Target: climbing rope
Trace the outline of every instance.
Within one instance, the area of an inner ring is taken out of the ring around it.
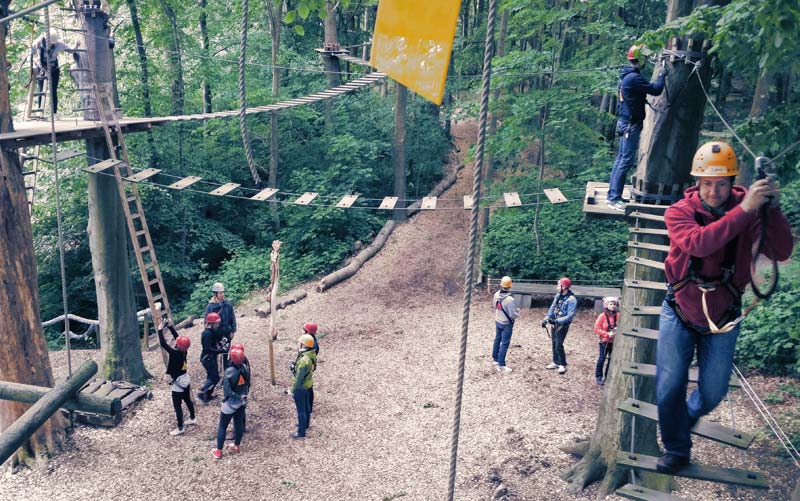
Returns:
[[[57,143],[54,112],[53,108],[54,102],[53,98],[57,90],[52,85],[52,67],[50,45],[50,26],[49,7],[44,7],[45,33],[45,50],[48,75],[48,90],[51,99],[46,101],[47,105],[50,110],[49,114],[51,130],[51,159],[54,171],[54,177],[56,205],[58,245],[59,254],[65,331],[65,344],[67,355],[68,376],[72,376],[70,325],[66,279],[62,213],[60,191],[60,180],[57,153]]]
[[[240,117],[239,124],[248,167],[256,185],[260,185],[262,181],[258,173],[253,155],[251,143],[247,128],[246,119],[246,107],[245,65],[247,42],[248,16],[249,4],[249,0],[242,0],[242,11],[241,32],[238,76],[239,80]]]
[[[458,447],[465,366],[472,288],[473,273],[478,237],[478,221],[481,210],[478,203],[472,205],[469,238],[469,245],[464,282],[464,301],[463,306],[456,394],[454,409],[451,444],[449,478],[447,500],[452,501],[454,497]],[[473,200],[479,200],[481,186],[484,157],[491,76],[491,62],[494,50],[494,35],[497,0],[489,0],[483,69],[483,74],[479,118],[478,136],[473,176]]]

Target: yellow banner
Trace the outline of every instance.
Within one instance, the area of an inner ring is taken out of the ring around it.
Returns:
[[[447,73],[461,0],[380,0],[376,20],[372,48],[371,65],[403,85],[440,106],[445,88]]]

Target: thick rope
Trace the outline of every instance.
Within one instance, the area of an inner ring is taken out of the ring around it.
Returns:
[[[239,121],[240,129],[248,167],[252,177],[257,186],[261,184],[261,179],[257,171],[246,123],[246,107],[245,65],[247,42],[248,16],[249,4],[249,0],[242,0],[242,12],[241,33],[238,76],[239,81],[240,119]]]
[[[481,209],[476,202],[472,207],[469,236],[469,245],[464,282],[464,297],[456,395],[452,431],[450,458],[450,465],[447,500],[452,501],[454,497],[458,446],[466,355],[472,288],[473,273],[478,236],[478,220]],[[491,62],[494,50],[494,33],[497,5],[497,0],[490,0],[487,21],[479,120],[479,129],[473,177],[473,200],[479,200],[481,186],[484,157],[491,75]]]
[[[65,344],[67,355],[68,374],[71,378],[72,372],[70,332],[70,322],[66,278],[64,245],[59,171],[57,155],[57,143],[54,111],[53,107],[56,90],[53,86],[50,46],[50,26],[49,7],[45,7],[44,11],[45,31],[45,50],[48,75],[47,87],[51,99],[46,103],[50,110],[51,140],[51,151],[54,174],[55,193],[56,199],[57,227],[59,255],[65,330]]]

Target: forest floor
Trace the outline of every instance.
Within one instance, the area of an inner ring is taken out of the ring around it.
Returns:
[[[116,429],[78,427],[69,437],[66,450],[39,469],[5,470],[0,477],[0,500],[211,499],[312,499],[419,500],[442,499],[446,494],[463,298],[462,286],[468,223],[468,211],[423,211],[395,230],[384,249],[352,278],[322,294],[306,283],[308,298],[277,313],[276,369],[278,385],[270,385],[267,340],[269,320],[253,315],[253,306],[266,300],[263,295],[238,306],[239,329],[237,335],[252,363],[254,382],[247,411],[247,430],[240,455],[227,452],[219,462],[211,457],[220,401],[198,407],[198,424],[178,438],[168,434],[175,426],[169,388],[158,351],[145,353],[145,361],[153,375],[153,399],[136,404]],[[594,500],[596,485],[574,496],[557,474],[577,460],[558,448],[592,434],[603,389],[595,385],[593,372],[597,351],[592,309],[580,309],[565,344],[570,370],[562,376],[543,368],[550,360],[550,344],[539,323],[546,310],[542,306],[526,310],[517,324],[508,357],[511,374],[494,372],[490,354],[495,329],[489,294],[479,291],[473,298],[461,420],[456,500],[490,499],[502,483],[508,500]],[[763,471],[770,478],[771,490],[766,493],[680,479],[683,495],[696,499],[789,499],[797,471],[779,451],[741,391],[732,394],[732,409],[737,429],[759,432],[755,445],[745,452],[698,440],[696,456],[700,461]],[[323,337],[315,383],[315,411],[307,439],[291,440],[297,418],[292,400],[283,393],[291,378],[286,363],[294,357],[303,321],[318,322]],[[449,169],[461,161],[476,136],[475,122],[460,122],[452,128],[460,151],[453,154]],[[195,391],[205,378],[198,360],[200,327],[191,327],[190,371]],[[459,199],[472,188],[472,167],[468,166],[443,198]],[[51,357],[57,377],[66,373],[65,352],[54,352]],[[781,381],[753,376],[752,383],[763,394]],[[731,412],[725,404],[710,418],[730,425]],[[73,364],[99,356],[95,351],[73,352]]]

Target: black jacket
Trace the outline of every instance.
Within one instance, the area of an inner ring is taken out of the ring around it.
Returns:
[[[646,95],[659,95],[663,92],[665,75],[662,73],[653,84],[642,76],[639,69],[633,66],[626,66],[621,70],[618,89],[619,105],[618,115],[620,120],[633,124],[643,123],[645,116]]]
[[[169,345],[164,337],[163,330],[159,328],[158,332],[159,340],[161,346],[169,355],[166,373],[174,380],[187,372],[187,352],[182,351]],[[168,327],[174,339],[175,339],[179,336],[173,326],[169,325]]]
[[[233,307],[227,300],[220,303],[210,302],[208,303],[205,311],[205,316],[212,312],[218,313],[221,317],[220,330],[223,336],[232,339],[237,327],[235,315]]]
[[[209,328],[206,328],[201,335],[202,352],[200,357],[207,355],[215,355],[225,353],[227,353],[227,350],[217,348],[221,335],[219,331],[216,331]]]

